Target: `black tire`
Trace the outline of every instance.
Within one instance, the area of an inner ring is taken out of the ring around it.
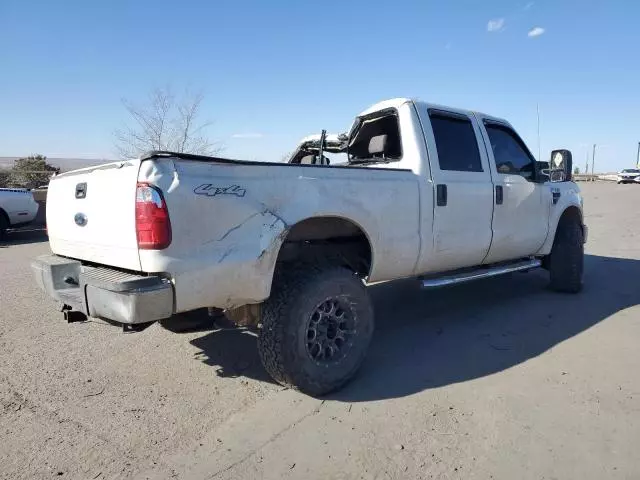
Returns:
[[[365,285],[356,274],[344,267],[301,264],[294,266],[285,266],[276,273],[270,298],[264,304],[261,329],[258,342],[259,353],[265,369],[279,383],[314,396],[326,394],[342,386],[353,377],[364,359],[374,331],[374,313]]]
[[[582,288],[583,283],[582,279],[583,275],[584,247],[582,226],[575,218],[569,218],[559,223],[551,253],[548,258],[548,265],[550,276],[550,287],[556,291],[570,293],[578,293]]]
[[[2,210],[0,210],[0,240],[1,240],[5,239],[6,235],[6,231],[9,226],[9,223],[6,216]]]

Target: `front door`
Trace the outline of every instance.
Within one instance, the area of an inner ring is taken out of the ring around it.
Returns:
[[[483,263],[492,263],[524,257],[534,254],[541,248],[548,234],[548,218],[551,205],[551,198],[548,187],[537,181],[536,175],[535,160],[522,140],[509,125],[483,117],[482,122],[486,143],[490,145],[489,152],[495,187],[495,206],[492,225],[493,237],[490,250]]]
[[[433,246],[430,252],[424,252],[418,268],[422,273],[449,270],[481,264],[489,250],[492,236],[491,225],[493,206],[493,188],[486,151],[482,142],[481,133],[476,121],[463,112],[450,110],[431,109],[424,106],[419,112],[429,152],[429,160],[434,192]]]

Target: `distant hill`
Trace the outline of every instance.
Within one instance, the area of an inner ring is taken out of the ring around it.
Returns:
[[[47,162],[52,165],[61,169],[62,172],[98,165],[115,161],[115,159],[89,159],[67,158],[47,158]],[[0,168],[11,168],[18,157],[0,157]]]

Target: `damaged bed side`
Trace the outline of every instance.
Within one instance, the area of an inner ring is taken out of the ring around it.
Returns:
[[[248,171],[246,165],[237,165],[220,162],[204,162],[174,157],[156,156],[145,159],[141,165],[138,182],[155,185],[162,191],[169,211],[172,234],[171,244],[164,250],[139,250],[142,271],[150,273],[163,273],[169,276],[174,284],[176,313],[188,311],[205,306],[227,309],[261,301],[270,288],[269,271],[273,269],[282,241],[288,231],[288,224],[278,212],[275,205],[268,205],[256,196],[256,190],[250,187],[254,180],[240,181],[236,178],[239,171]]]
[[[139,250],[140,264],[144,272],[166,274],[173,282],[176,313],[207,307],[223,309],[238,324],[256,323],[260,315],[259,304],[269,297],[276,268],[287,268],[293,263],[331,260],[347,266],[366,279],[372,273],[375,241],[367,232],[378,230],[379,214],[397,201],[396,197],[417,197],[416,181],[401,182],[406,172],[371,172],[361,169],[328,168],[320,165],[273,164],[240,162],[204,157],[208,161],[198,161],[202,157],[184,158],[167,154],[150,156],[141,163],[138,182],[156,185],[163,193],[171,220],[172,242],[165,250]],[[393,270],[411,267],[400,263],[386,265]],[[362,202],[363,194],[376,201]],[[378,265],[385,270],[385,261]]]

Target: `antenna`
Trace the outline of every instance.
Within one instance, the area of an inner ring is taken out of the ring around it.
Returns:
[[[538,149],[538,161],[542,161],[541,156],[541,151],[540,130],[540,118],[539,109],[539,105],[537,102],[536,106],[537,114],[537,129]],[[639,144],[639,149],[640,147],[640,142]]]

